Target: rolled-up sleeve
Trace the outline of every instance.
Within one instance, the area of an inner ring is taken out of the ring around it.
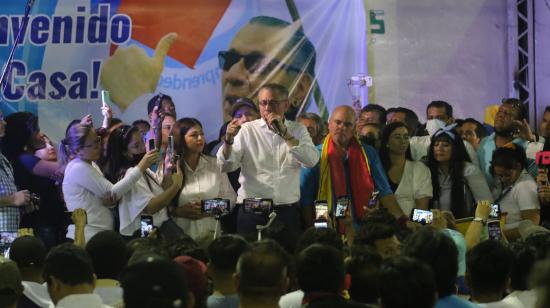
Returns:
[[[243,129],[235,136],[233,146],[232,144],[231,152],[230,156],[226,159],[223,152],[225,145],[220,146],[216,155],[219,167],[221,168],[221,171],[225,173],[234,171],[241,167],[241,161],[243,153],[243,148],[242,146],[244,143],[243,139],[246,134],[246,129],[243,125]]]
[[[308,168],[312,168],[318,163],[319,159],[319,152],[313,143],[307,129],[302,125],[296,122],[296,126],[294,132],[292,132],[294,138],[298,139],[299,144],[289,149],[289,151],[303,167]]]

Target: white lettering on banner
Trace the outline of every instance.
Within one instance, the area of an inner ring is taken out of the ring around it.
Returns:
[[[217,81],[219,81],[220,77],[219,69],[210,69],[204,73],[194,76],[187,77],[183,77],[175,73],[170,76],[161,76],[159,83],[160,88],[168,89],[183,90],[197,88],[203,85],[209,84],[213,85],[217,85]]]
[[[96,14],[86,13],[86,6],[76,6],[76,16],[50,16],[39,14],[30,16],[27,25],[24,29],[18,43],[23,43],[26,37],[31,44],[41,46],[47,44],[88,44],[92,45],[111,44],[121,45],[128,42],[131,38],[132,24],[132,20],[128,15],[122,14],[116,14],[110,15],[110,4],[100,4]],[[0,46],[7,46],[13,42],[23,24],[24,15],[0,15]]]

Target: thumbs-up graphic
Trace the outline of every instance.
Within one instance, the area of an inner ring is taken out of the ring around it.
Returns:
[[[123,48],[119,47],[112,56],[103,63],[100,75],[101,84],[104,89],[110,92],[110,99],[123,111],[137,98],[144,94],[154,92],[159,81],[164,65],[165,58],[171,46],[176,40],[178,36],[176,33],[168,33],[161,38],[157,44],[153,57],[149,57],[143,49],[134,45],[127,48]]]

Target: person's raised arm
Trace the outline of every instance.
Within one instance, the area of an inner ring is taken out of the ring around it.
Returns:
[[[465,238],[467,249],[469,250],[471,249],[480,242],[481,238],[480,238],[484,228],[485,228],[489,215],[491,208],[491,202],[487,200],[481,200],[477,202],[477,206],[475,212],[475,218],[470,224],[465,234]]]
[[[177,169],[175,173],[171,174],[171,183],[169,187],[162,193],[152,198],[144,209],[144,213],[151,215],[156,213],[170,204],[170,203],[178,193],[182,187],[183,183],[184,176],[179,163],[176,163]],[[165,177],[169,177],[167,173]]]

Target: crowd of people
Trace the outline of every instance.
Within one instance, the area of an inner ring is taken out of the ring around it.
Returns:
[[[550,242],[550,188],[548,170],[537,153],[550,151],[550,108],[546,108],[537,134],[529,128],[524,105],[517,99],[503,99],[491,125],[474,120],[454,118],[452,104],[435,100],[426,105],[426,124],[411,110],[403,107],[386,109],[373,103],[358,111],[346,105],[335,107],[327,122],[314,113],[304,113],[291,120],[288,89],[272,82],[261,87],[255,99],[236,98],[230,111],[232,119],[222,126],[217,140],[206,143],[203,125],[198,118],[177,118],[175,101],[160,93],[148,102],[149,119],[128,124],[114,118],[109,106],[102,106],[103,125],[96,129],[89,114],[68,124],[64,138],[56,143],[40,130],[38,116],[27,112],[16,112],[1,118],[0,249],[0,307],[13,307],[319,307],[550,307],[550,263],[547,259]]]

